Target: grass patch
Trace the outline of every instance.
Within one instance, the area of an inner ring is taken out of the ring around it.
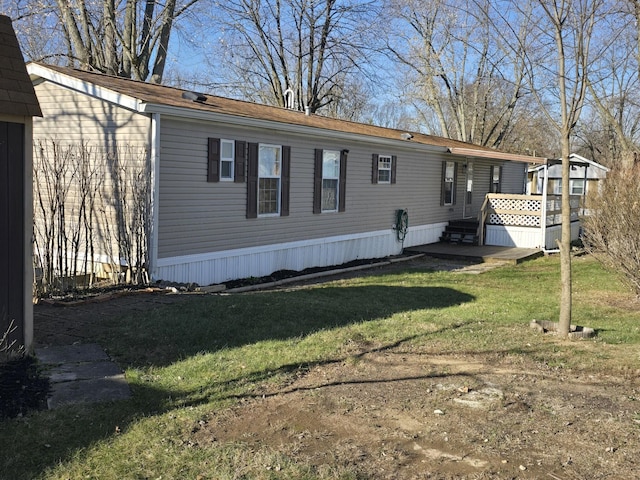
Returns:
[[[346,466],[311,467],[267,450],[258,453],[242,445],[189,445],[189,434],[200,419],[249,395],[259,395],[266,384],[284,384],[300,371],[331,362],[355,361],[363,351],[403,347],[435,355],[468,353],[512,357],[557,368],[624,373],[637,365],[640,340],[640,310],[620,283],[589,257],[574,258],[574,322],[598,330],[595,340],[567,342],[533,333],[527,326],[532,319],[556,320],[559,310],[559,259],[548,257],[474,276],[409,267],[389,273],[333,282],[302,289],[197,297],[190,301],[109,321],[108,335],[96,339],[125,370],[134,398],[107,405],[88,405],[32,414],[23,418],[3,421],[0,436],[1,474],[13,479],[234,478],[357,479],[356,474]]]

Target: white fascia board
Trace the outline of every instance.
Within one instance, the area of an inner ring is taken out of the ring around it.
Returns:
[[[135,98],[81,80],[49,69],[41,65],[31,63],[27,65],[27,70],[33,82],[38,77],[59,85],[65,87],[75,90],[90,96],[110,102],[131,110],[140,111],[140,107],[142,102]]]
[[[447,147],[443,147],[412,142],[410,140],[392,139],[363,134],[346,132],[318,127],[287,123],[219,113],[155,104],[143,103],[139,111],[146,113],[153,113],[185,119],[206,121],[262,129],[281,130],[291,133],[303,135],[318,135],[320,131],[325,136],[343,140],[366,142],[381,145],[391,145],[438,153],[444,153],[448,151]]]
[[[580,155],[576,154],[571,154],[570,157],[570,161],[574,161],[576,160],[578,161],[603,170],[608,173],[609,169],[609,168],[592,160],[586,158]]]

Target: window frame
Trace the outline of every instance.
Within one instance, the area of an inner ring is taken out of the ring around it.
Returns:
[[[571,195],[575,195],[584,196],[586,192],[586,181],[583,177],[582,179],[570,179],[570,189]],[[580,183],[581,185],[580,192],[576,192],[575,189],[576,183]]]
[[[393,159],[391,155],[384,154],[382,155],[378,155],[378,178],[376,183],[381,184],[391,184],[391,176],[392,169]],[[381,174],[384,172],[388,172],[388,179],[384,180],[381,179]],[[383,165],[383,161],[386,164],[388,161],[388,165]]]
[[[397,156],[393,155],[383,154],[372,154],[372,184],[396,184]],[[380,169],[380,164],[381,158],[390,158],[390,168]],[[380,181],[380,171],[389,171],[389,181]]]
[[[453,161],[443,161],[442,164],[441,192],[441,206],[452,206],[456,204],[457,175],[458,171],[457,162]],[[447,170],[450,163],[453,167],[453,175],[450,180],[446,180],[450,177],[447,177]],[[451,191],[451,199],[447,201],[447,184],[451,184],[450,193]]]
[[[270,217],[281,216],[282,198],[281,200],[282,192],[283,155],[283,146],[274,144],[262,143],[258,143],[257,172],[257,217]],[[276,212],[261,213],[261,193],[262,189],[260,184],[262,179],[277,179],[276,206]],[[263,148],[276,149],[278,153],[275,166],[278,172],[278,175],[261,175],[261,161]]]
[[[233,140],[221,138],[220,140],[219,171],[219,177],[220,181],[227,182],[233,182],[235,179],[236,147],[236,142]],[[226,144],[231,146],[231,154],[228,158],[223,155],[225,143]],[[223,165],[227,162],[230,166],[230,172],[228,176],[223,175],[224,169]]]
[[[344,212],[346,211],[346,186],[347,162],[349,150],[345,149],[340,150],[334,149],[315,149],[314,154],[314,179],[313,202],[313,214]],[[324,151],[339,152],[339,174],[337,188],[337,210],[323,210],[323,200],[324,160]]]
[[[334,213],[339,211],[340,195],[341,152],[338,150],[332,150],[328,149],[326,150],[322,150],[322,168],[321,179],[322,183],[321,188],[321,213]],[[329,209],[325,207],[325,180],[330,180],[335,182],[334,208]],[[325,155],[329,153],[334,154],[337,159],[337,168],[332,169],[338,174],[331,176],[326,172]]]

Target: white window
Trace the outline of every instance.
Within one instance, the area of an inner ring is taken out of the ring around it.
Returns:
[[[339,186],[340,172],[340,151],[323,150],[322,177],[322,212],[333,212],[338,211]]]
[[[454,205],[454,191],[456,162],[445,162],[445,166],[444,171],[442,189],[443,187],[443,205]]]
[[[225,181],[233,181],[234,177],[235,142],[231,140],[221,139],[220,144],[220,180]]]
[[[260,144],[258,158],[258,215],[264,216],[280,214],[281,167],[282,165],[282,146]]]
[[[571,181],[570,179],[571,187],[571,195],[584,195],[585,191],[585,180],[583,179],[572,179]]]
[[[388,184],[392,183],[391,182],[392,156],[380,155],[378,158],[378,183]]]

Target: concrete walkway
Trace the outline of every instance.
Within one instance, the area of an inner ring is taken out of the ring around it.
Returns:
[[[35,353],[37,358],[47,371],[51,384],[51,391],[48,400],[48,408],[52,409],[67,405],[81,403],[92,403],[127,399],[132,395],[123,373],[98,344],[77,344],[75,345],[53,346],[40,348],[36,348]]]

